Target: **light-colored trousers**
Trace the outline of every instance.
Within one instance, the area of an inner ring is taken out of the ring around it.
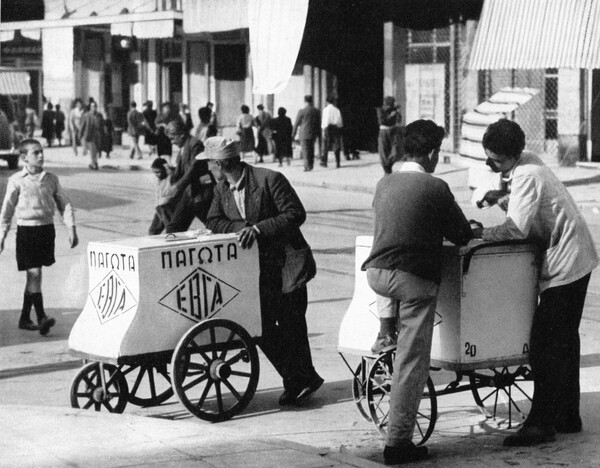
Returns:
[[[403,271],[368,268],[367,277],[370,287],[379,295],[399,303],[398,309],[398,340],[390,393],[390,410],[386,445],[398,447],[408,443],[412,440],[419,405],[429,373],[432,338],[437,297],[439,286],[433,282]]]

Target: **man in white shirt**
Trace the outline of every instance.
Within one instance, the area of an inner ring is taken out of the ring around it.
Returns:
[[[530,239],[539,245],[543,253],[539,283],[540,299],[533,320],[530,339],[530,363],[534,380],[534,394],[530,414],[521,429],[505,439],[504,444],[510,446],[527,446],[554,440],[554,432],[573,433],[583,430],[579,410],[580,391],[579,382],[580,339],[578,331],[591,272],[598,264],[597,253],[588,227],[569,192],[548,167],[533,153],[525,151],[525,135],[517,123],[503,119],[488,127],[482,142],[488,158],[486,164],[501,176],[498,192],[488,191],[476,201],[478,206],[497,203],[506,211],[506,220],[503,224],[481,230],[481,237],[487,241],[501,241],[515,239]]]
[[[320,166],[327,167],[328,153],[330,150],[334,152],[336,160],[336,167],[340,168],[340,153],[342,146],[342,133],[343,123],[340,110],[335,105],[335,98],[329,95],[327,98],[328,105],[323,110],[321,123],[321,127],[323,131],[323,147],[321,153],[321,157]]]

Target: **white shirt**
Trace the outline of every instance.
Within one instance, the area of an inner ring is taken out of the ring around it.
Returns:
[[[246,221],[245,204],[245,187],[242,185],[245,179],[246,172],[245,168],[240,178],[235,185],[230,185],[230,189],[232,192],[236,205],[241,216]]]
[[[598,265],[598,257],[590,231],[575,202],[568,191],[551,170],[533,153],[525,151],[507,178],[510,193],[506,219],[503,224],[483,230],[483,239],[487,241],[500,241],[514,239],[533,239],[545,249],[540,277],[540,290],[569,284],[587,275]]]
[[[426,173],[425,169],[419,164],[413,161],[405,161],[401,166],[399,170],[399,172],[419,172]]]
[[[323,110],[321,124],[321,128],[324,129],[330,125],[334,125],[340,128],[343,128],[343,123],[341,113],[338,108],[331,104],[328,104]]]

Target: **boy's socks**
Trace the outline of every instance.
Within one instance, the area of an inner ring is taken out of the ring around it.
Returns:
[[[33,304],[31,294],[25,292],[23,298],[23,304],[20,318],[19,323],[29,323],[31,322],[30,315],[32,304]]]
[[[393,333],[397,332],[397,318],[393,317],[389,318],[385,317],[380,319],[380,330],[379,335],[382,337],[387,335]]]
[[[42,322],[46,316],[44,309],[43,302],[43,297],[41,292],[35,293],[30,294],[34,308],[35,308],[38,324]]]

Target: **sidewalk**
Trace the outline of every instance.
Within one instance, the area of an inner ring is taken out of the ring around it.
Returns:
[[[260,414],[258,419],[234,420],[230,423],[210,424],[193,418],[173,419],[89,411],[69,408],[67,399],[62,407],[6,405],[0,400],[0,467],[33,466],[128,467],[132,466],[213,467],[372,467],[381,466],[381,440],[372,427],[356,413],[356,439],[364,442],[350,451],[337,443],[338,450],[319,448],[329,438],[335,440],[333,418],[347,419],[345,411],[357,412],[352,402],[344,401],[342,407],[333,395],[344,382],[328,382],[314,405],[297,414],[293,410]],[[556,443],[516,450],[502,447],[501,442],[504,433],[478,414],[470,394],[446,396],[438,399],[440,420],[428,445],[432,453],[432,459],[411,466],[475,467],[534,466],[600,466],[600,453],[597,443],[600,427],[600,410],[597,405],[600,389],[599,344],[600,324],[591,323],[582,333],[582,411],[585,416],[585,432],[577,435],[560,435]],[[280,168],[272,162],[263,163],[265,167],[282,171],[294,186],[324,187],[335,190],[373,193],[376,184],[383,174],[377,154],[362,153],[360,161],[342,161],[341,169],[316,167],[312,172],[303,172],[302,162],[297,160]],[[451,156],[451,164],[439,164],[436,174],[448,181],[460,202],[468,201],[468,168],[458,162],[456,156]],[[152,157],[133,161],[128,158],[126,149],[117,149],[110,160],[100,159],[100,171],[149,170]],[[87,168],[88,158],[73,156],[70,148],[50,148],[45,153],[48,167],[69,166]],[[599,181],[600,170],[555,167],[558,177],[567,184],[583,184]],[[308,444],[301,444],[284,439],[277,434],[285,434],[286,421],[294,417],[307,418],[307,435],[295,438]],[[2,368],[10,367],[10,352],[18,352],[15,345],[1,349]],[[47,364],[59,370],[73,369],[70,362],[56,363],[56,356],[49,354]],[[597,310],[600,306],[600,295],[593,294],[588,297],[588,307]],[[0,372],[0,378],[22,378],[18,368],[11,372]],[[253,431],[243,430],[251,423]],[[45,389],[39,389],[41,401]]]

